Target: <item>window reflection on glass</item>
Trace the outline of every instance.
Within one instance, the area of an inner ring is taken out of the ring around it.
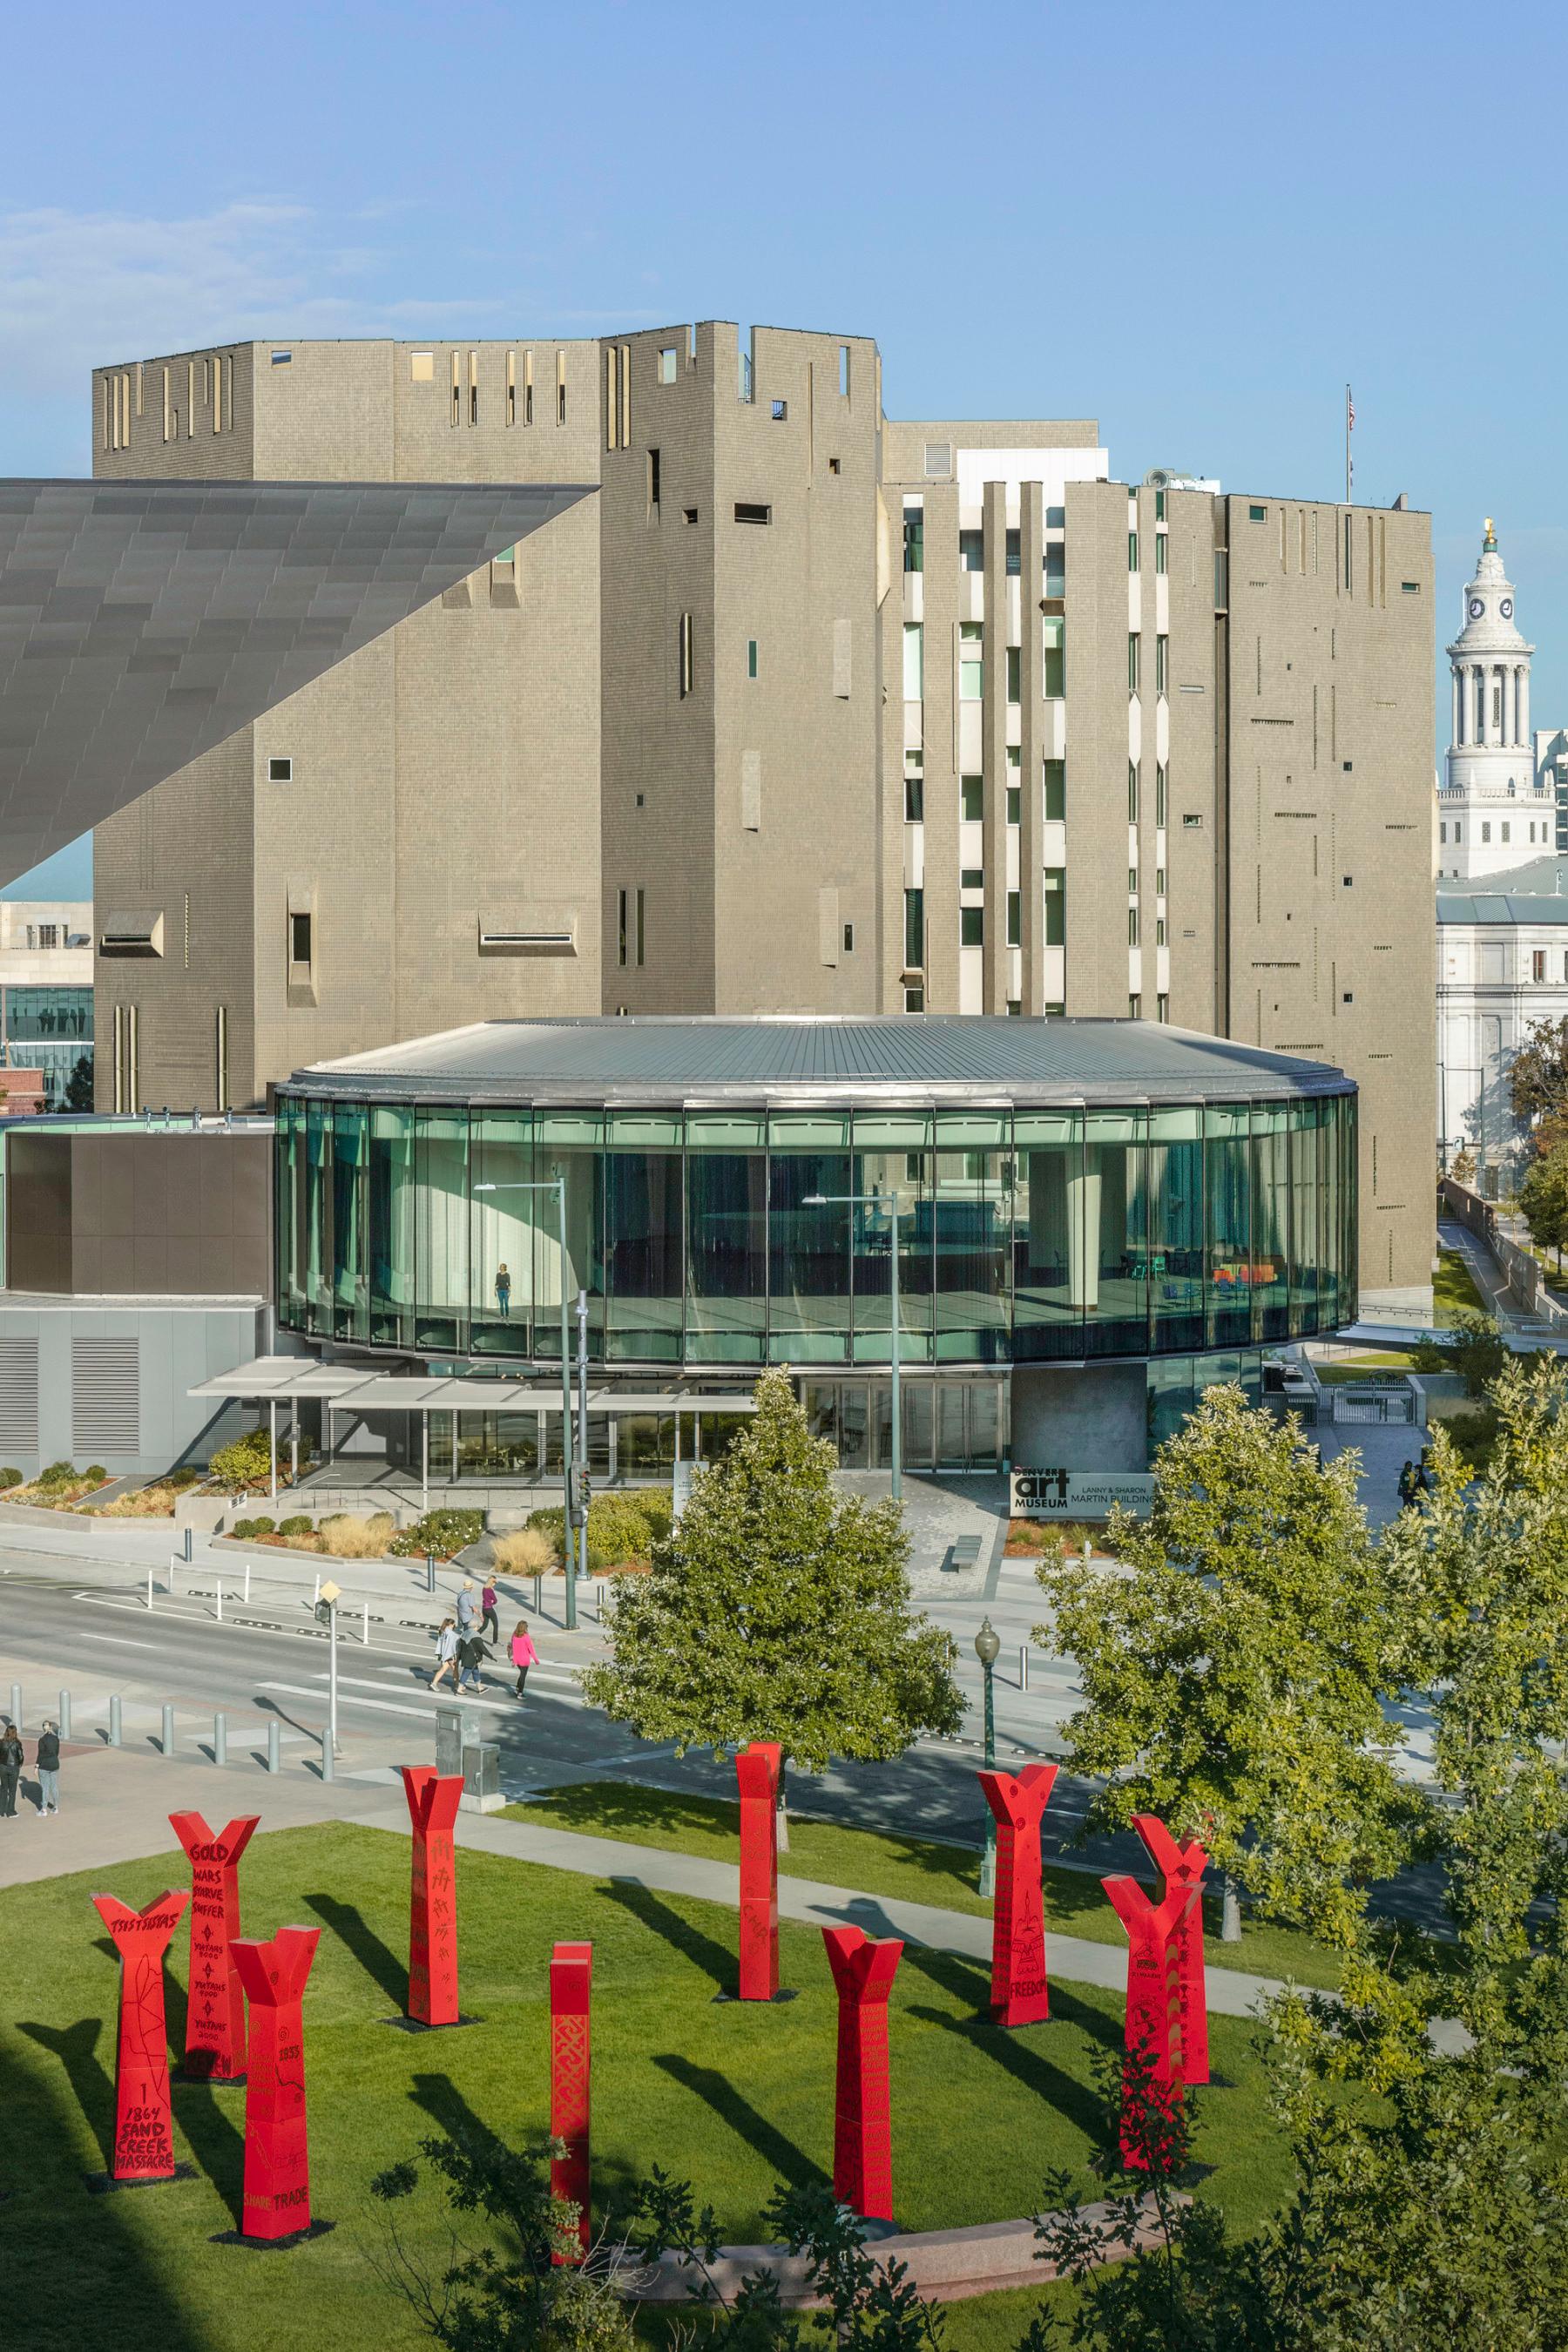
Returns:
[[[1147,1224],[1142,1113],[1091,1110],[1086,1117],[1083,1185],[1086,1281],[1084,1348],[1087,1355],[1140,1353],[1147,1343],[1147,1298],[1150,1277],[1160,1253],[1151,1245]]]
[[[1250,1114],[1247,1105],[1209,1105],[1205,1110],[1205,1168],[1209,1253],[1206,1337],[1215,1345],[1244,1343],[1250,1336],[1254,1265],[1252,1251],[1249,1125]]]
[[[810,1118],[787,1116],[771,1121],[769,1234],[771,1309],[770,1351],[774,1360],[843,1361],[848,1356],[851,1313],[850,1211],[841,1199],[815,1206],[814,1196],[843,1196],[852,1190],[847,1118]]]

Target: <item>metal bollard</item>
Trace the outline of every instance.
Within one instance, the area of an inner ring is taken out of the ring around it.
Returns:
[[[1019,1687],[1022,1692],[1028,1692],[1028,1645],[1021,1643],[1019,1650]]]
[[[23,1723],[22,1700],[22,1687],[18,1682],[13,1682],[10,1686],[10,1720],[20,1729]]]
[[[247,1563],[244,1569],[244,1580],[243,1600],[247,1606],[250,1600],[250,1591],[251,1570],[250,1565]]]
[[[542,1614],[542,1573],[536,1573],[533,1580],[533,1609],[536,1615]]]
[[[110,1696],[108,1745],[112,1748],[120,1748],[122,1744],[121,1703],[120,1696],[115,1694]]]
[[[433,1552],[427,1552],[426,1556],[426,1587],[429,1593],[434,1594],[437,1589],[436,1579],[436,1559]]]
[[[58,1734],[61,1739],[68,1741],[71,1737],[71,1701],[69,1689],[62,1688],[58,1694]]]
[[[174,1744],[174,1710],[172,1704],[164,1703],[162,1708],[160,1747],[162,1755],[166,1759],[173,1754]]]
[[[147,1572],[147,1608],[150,1613],[153,1607],[154,1574],[153,1567],[150,1563]]]
[[[191,1526],[186,1526],[183,1532],[183,1559],[188,1564],[194,1558],[193,1538],[195,1533]]]
[[[280,1736],[280,1723],[275,1716],[268,1722],[268,1738],[267,1769],[269,1773],[278,1774],[281,1768]]]
[[[176,1591],[176,1571],[181,1562],[179,1554],[171,1554],[169,1562],[167,1589],[170,1596],[174,1597]]]
[[[330,1727],[324,1727],[321,1735],[321,1777],[324,1782],[331,1782],[336,1778]]]
[[[226,1715],[222,1711],[215,1713],[214,1723],[214,1765],[226,1765],[227,1759],[226,1731]]]
[[[363,1645],[368,1647],[369,1640],[369,1633],[368,1630],[369,1619],[368,1601],[363,1607]]]
[[[216,1579],[216,1622],[223,1622],[223,1585],[221,1572]]]
[[[312,1601],[312,1610],[320,1601],[321,1584],[321,1578],[319,1570],[315,1576]]]

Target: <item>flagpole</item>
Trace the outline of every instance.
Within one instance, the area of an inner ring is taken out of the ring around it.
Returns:
[[[1353,407],[1351,385],[1347,383],[1345,388],[1345,415],[1344,436],[1345,457],[1345,501],[1348,506],[1352,503],[1353,471],[1352,455],[1351,435],[1353,428]]]

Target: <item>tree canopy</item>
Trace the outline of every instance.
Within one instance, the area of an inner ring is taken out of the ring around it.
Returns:
[[[623,1578],[605,1614],[613,1656],[580,1677],[588,1700],[649,1739],[728,1749],[752,1739],[778,1740],[786,1759],[816,1771],[836,1756],[875,1761],[900,1755],[919,1733],[955,1731],[963,1707],[951,1671],[952,1638],[912,1609],[907,1570],[910,1546],[899,1505],[842,1494],[835,1486],[836,1449],[812,1436],[785,1369],[765,1371],[756,1386],[756,1411],[721,1462],[697,1474],[680,1521],[654,1550],[649,1572]]]
[[[1532,1125],[1545,1118],[1560,1118],[1568,1114],[1568,1014],[1552,1021],[1544,1019],[1532,1024],[1522,1045],[1517,1049],[1510,1072],[1510,1103],[1516,1117]]]

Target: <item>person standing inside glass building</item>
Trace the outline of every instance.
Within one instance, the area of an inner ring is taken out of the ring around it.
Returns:
[[[508,1265],[502,1261],[498,1266],[494,1285],[499,1313],[502,1318],[509,1318],[511,1279]]]

